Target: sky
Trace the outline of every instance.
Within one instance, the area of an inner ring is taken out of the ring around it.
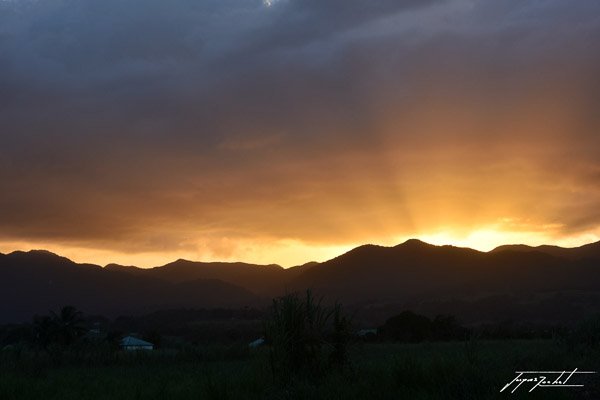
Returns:
[[[370,0],[0,0],[0,252],[45,248],[80,262],[132,264],[148,268],[177,259],[237,261],[288,266],[327,260],[361,244],[395,245],[410,238],[487,250],[506,243],[553,244],[569,247],[600,241],[600,1]]]

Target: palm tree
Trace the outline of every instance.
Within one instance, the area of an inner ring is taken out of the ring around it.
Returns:
[[[61,345],[68,346],[74,343],[85,332],[85,328],[81,325],[84,321],[82,313],[72,306],[65,306],[60,309],[59,313],[51,312],[51,318],[55,328],[54,337],[54,341]]]
[[[49,344],[53,341],[55,333],[55,324],[53,320],[50,316],[35,316],[34,319],[35,343],[42,348],[47,348]]]

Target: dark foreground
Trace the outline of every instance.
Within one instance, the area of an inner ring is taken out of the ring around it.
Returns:
[[[561,371],[566,370],[597,371],[600,363],[600,351],[597,346],[592,348],[570,345],[554,340],[526,340],[484,341],[472,339],[464,342],[405,344],[379,343],[357,343],[350,348],[349,364],[328,371],[318,377],[295,376],[284,381],[272,373],[268,346],[252,350],[243,344],[233,345],[183,346],[179,348],[142,352],[55,352],[51,350],[37,353],[17,347],[3,350],[0,359],[0,399],[296,399],[546,399],[600,399],[600,374],[576,376],[572,383],[584,384],[583,388],[548,387],[529,391],[532,383],[525,383],[512,394],[512,387],[500,394],[502,387],[514,379],[518,370]]]

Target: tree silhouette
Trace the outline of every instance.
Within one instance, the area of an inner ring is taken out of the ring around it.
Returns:
[[[416,314],[410,311],[405,311],[400,314],[388,319],[383,326],[379,328],[378,334],[388,339],[396,341],[417,343],[426,340],[430,338],[432,325],[430,320],[424,316]]]
[[[83,326],[83,314],[74,307],[72,306],[65,306],[60,309],[59,313],[51,312],[51,318],[54,329],[53,341],[61,345],[68,346],[74,343],[85,332],[85,328]]]
[[[47,348],[49,344],[53,341],[55,334],[56,330],[56,326],[53,320],[50,316],[34,316],[34,333],[35,341],[36,345],[42,348]]]

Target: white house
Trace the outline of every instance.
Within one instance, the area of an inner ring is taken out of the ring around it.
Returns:
[[[127,336],[121,340],[120,344],[122,349],[127,350],[153,350],[153,344],[149,342],[144,341],[131,336]]]
[[[362,329],[358,331],[357,330],[356,335],[359,337],[365,337],[368,335],[377,335],[377,329]]]
[[[264,337],[262,337],[258,339],[253,341],[254,342],[249,343],[249,347],[255,348],[260,346],[260,345],[264,344]]]

